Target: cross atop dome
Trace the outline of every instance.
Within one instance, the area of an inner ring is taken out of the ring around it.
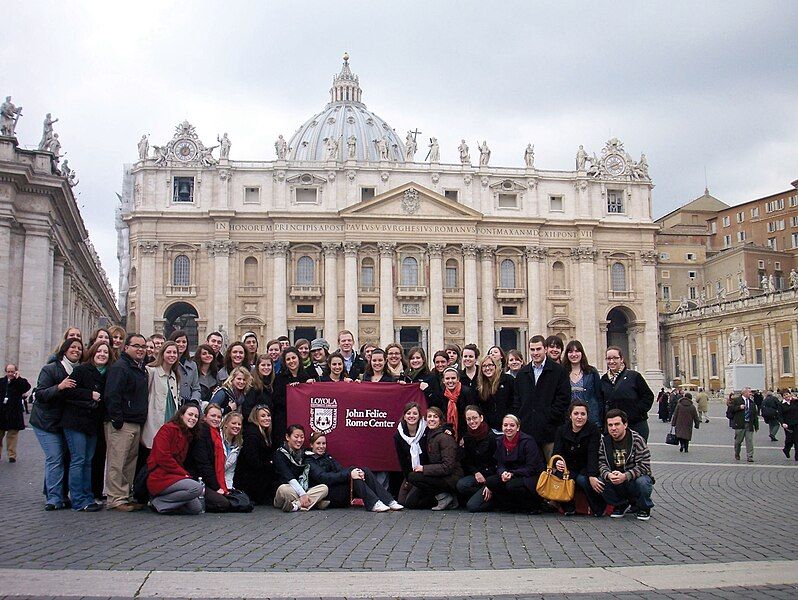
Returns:
[[[340,73],[333,78],[333,85],[330,91],[330,103],[345,102],[354,102],[361,103],[361,97],[362,91],[359,85],[359,80],[358,76],[353,74],[348,64],[349,56],[346,52],[343,57],[344,62]]]

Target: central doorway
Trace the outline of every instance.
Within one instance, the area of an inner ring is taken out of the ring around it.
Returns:
[[[409,349],[415,346],[421,346],[421,331],[420,327],[403,327],[400,329],[399,342],[406,354]]]

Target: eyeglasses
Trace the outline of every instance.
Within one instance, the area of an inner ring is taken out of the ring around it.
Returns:
[[[133,347],[132,348],[141,350],[142,349],[146,349],[146,345],[140,344],[130,344],[129,347]]]

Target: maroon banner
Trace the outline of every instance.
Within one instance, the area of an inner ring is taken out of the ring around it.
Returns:
[[[368,467],[374,471],[399,471],[399,465],[393,438],[402,415],[404,404],[413,401],[420,404],[422,418],[426,411],[425,397],[417,384],[378,383],[364,382],[319,382],[310,384],[302,384],[287,387],[287,424],[299,423],[306,427],[308,442],[311,430],[326,434],[328,453],[345,467],[352,466]]]

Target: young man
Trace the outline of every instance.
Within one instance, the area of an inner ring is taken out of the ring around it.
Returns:
[[[108,420],[105,424],[105,434],[107,447],[106,468],[107,508],[124,512],[139,510],[144,507],[131,500],[132,486],[134,480],[142,426],[146,422],[148,409],[148,375],[142,362],[146,351],[146,339],[140,334],[132,333],[127,336],[120,359],[108,368],[105,392],[105,400]]]
[[[558,336],[552,335],[547,337],[544,343],[548,358],[561,365],[564,348],[563,340]]]
[[[727,406],[727,416],[730,420],[730,424],[734,431],[734,455],[736,460],[740,460],[740,454],[743,441],[745,441],[748,463],[754,462],[754,433],[759,427],[759,411],[750,387],[744,387],[740,396],[730,396]]]
[[[284,351],[283,350],[291,345],[290,340],[288,336],[282,335],[277,338],[278,343],[279,341],[280,348],[280,352]]]
[[[645,441],[638,433],[629,427],[626,413],[618,409],[610,409],[606,415],[607,434],[601,437],[599,448],[599,467],[600,477],[604,483],[603,497],[607,503],[615,505],[611,517],[620,518],[634,509],[638,520],[649,520],[651,509],[654,505],[651,499],[654,480],[651,474],[650,453]]]
[[[5,376],[0,379],[0,457],[2,453],[3,440],[5,437],[9,463],[15,463],[17,456],[16,450],[19,431],[25,428],[23,413],[24,396],[31,388],[30,382],[20,376],[16,365],[8,364],[5,368]]]
[[[641,435],[646,442],[649,436],[648,413],[653,404],[654,395],[643,377],[637,372],[626,368],[622,350],[616,346],[609,346],[606,351],[607,372],[601,377],[600,384],[601,400],[607,410],[616,409],[624,411],[628,417],[629,427]]]
[[[278,339],[268,340],[266,347],[267,353],[272,360],[273,368],[275,375],[279,373],[282,367],[281,358],[282,347],[281,343]]]
[[[566,419],[568,406],[571,399],[571,389],[568,376],[564,368],[549,358],[546,353],[545,340],[541,335],[531,337],[529,343],[530,363],[521,368],[515,379],[515,400],[512,412],[521,420],[521,430],[534,437],[546,459],[550,459],[556,430]]]
[[[341,330],[338,335],[339,352],[343,357],[345,370],[349,377],[354,380],[358,379],[361,374],[365,371],[365,362],[362,357],[358,356],[354,351],[354,345],[355,343],[353,334],[348,330]]]
[[[217,365],[217,369],[224,367],[224,355],[222,351],[223,343],[223,337],[219,331],[213,331],[206,338],[206,342],[213,350]]]

